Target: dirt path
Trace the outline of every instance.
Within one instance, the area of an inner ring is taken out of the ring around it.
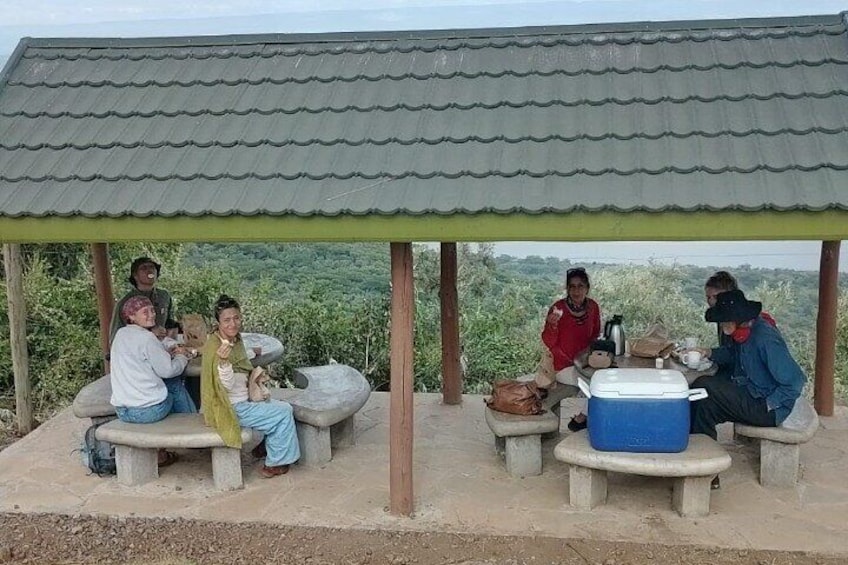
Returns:
[[[565,564],[570,565],[660,565],[682,563],[689,565],[835,565],[845,563],[845,559],[807,553],[735,550],[702,547],[623,543],[571,539],[475,536],[462,534],[347,530],[175,520],[158,520],[38,514],[0,514],[0,563],[83,563],[156,564],[160,565],[285,563],[316,565],[342,564],[361,565],[433,565],[437,564],[476,565],[490,564],[521,565]]]

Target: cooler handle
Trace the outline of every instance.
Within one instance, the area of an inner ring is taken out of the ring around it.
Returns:
[[[689,389],[689,401],[695,401],[703,399],[708,397],[708,392],[703,388],[698,388],[694,389]]]
[[[577,385],[580,390],[587,398],[591,398],[591,394],[589,386],[587,382],[583,378],[578,376],[577,379]]]

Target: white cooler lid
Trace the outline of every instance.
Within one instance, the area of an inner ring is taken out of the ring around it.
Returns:
[[[665,369],[613,368],[595,371],[591,379],[590,390],[592,396],[602,398],[655,398],[666,399],[689,398],[689,386],[681,371]]]

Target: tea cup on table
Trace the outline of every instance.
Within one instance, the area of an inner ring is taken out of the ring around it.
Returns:
[[[686,366],[690,369],[697,369],[700,365],[703,357],[701,352],[697,349],[693,349],[687,351],[681,355],[681,359]]]

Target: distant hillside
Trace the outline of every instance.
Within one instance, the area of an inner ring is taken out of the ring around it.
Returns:
[[[194,244],[186,246],[186,262],[197,267],[215,267],[234,270],[247,284],[255,284],[264,279],[271,281],[283,290],[297,290],[303,292],[315,287],[346,295],[388,293],[390,286],[390,260],[388,243],[287,243],[283,244]],[[489,274],[492,284],[499,286],[516,283],[532,295],[534,302],[542,306],[562,292],[562,279],[567,269],[577,265],[585,267],[591,275],[602,270],[618,268],[613,264],[573,262],[566,259],[533,256],[522,258],[501,255],[481,257],[490,265]],[[794,299],[786,308],[781,323],[797,332],[810,332],[815,324],[819,273],[812,271],[798,271],[786,269],[765,269],[742,266],[730,270],[744,291],[750,293],[765,283],[774,288],[781,284],[790,288]],[[704,304],[703,283],[716,269],[693,266],[678,266],[684,294],[696,304]],[[438,250],[416,245],[416,261],[437,260]],[[843,288],[848,286],[848,275],[842,274],[839,282]],[[479,252],[473,256],[481,260]]]
[[[285,289],[320,287],[344,293],[388,292],[390,283],[390,261],[388,244],[368,243],[361,244],[345,243],[332,244],[320,243],[309,244],[299,243],[269,244],[191,244],[185,246],[186,252],[185,262],[196,267],[217,267],[223,269],[233,269],[246,283],[257,283],[263,279],[269,279]]]
[[[594,270],[616,266],[615,264],[577,262],[549,257],[530,256],[525,258],[517,258],[507,255],[500,255],[495,259],[500,268],[513,273],[526,276],[547,278],[561,283],[567,269],[577,266],[585,267],[590,274]],[[772,283],[785,282],[792,284],[797,289],[807,289],[817,295],[819,275],[817,271],[800,271],[788,269],[776,269],[754,268],[745,265],[733,268],[724,268],[736,277],[742,290],[750,291],[766,280]],[[684,280],[691,281],[685,287],[686,295],[696,301],[703,300],[703,282],[718,269],[711,267],[702,267],[691,265],[679,265],[687,274]],[[840,286],[848,284],[848,274],[840,273]]]

